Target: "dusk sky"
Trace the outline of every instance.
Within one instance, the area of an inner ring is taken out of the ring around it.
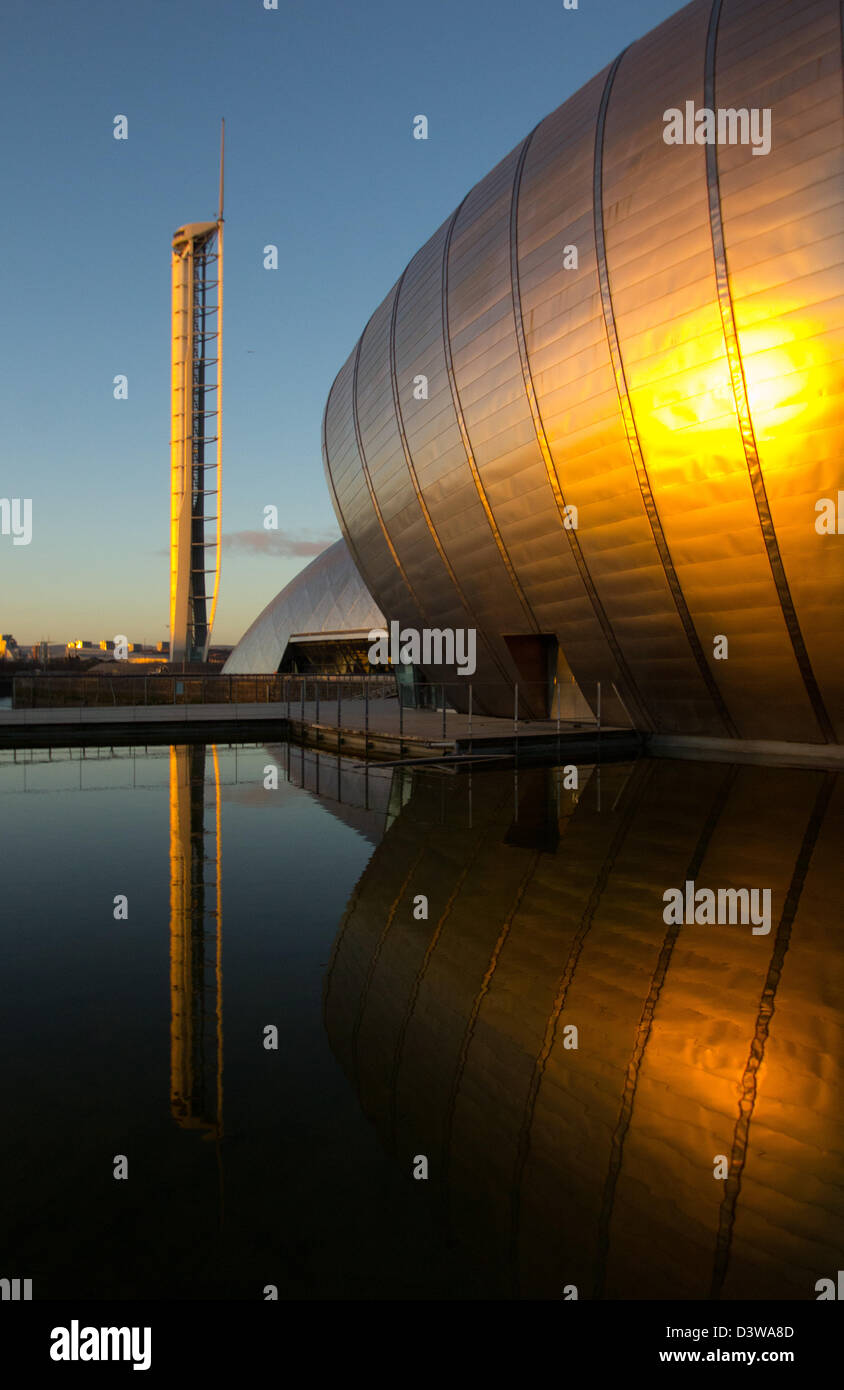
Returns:
[[[166,638],[169,614],[170,242],[178,225],[216,217],[219,121],[226,117],[223,518],[225,543],[214,641],[234,644],[259,611],[310,558],[339,535],[321,465],[320,428],[327,391],[364,325],[410,259],[473,185],[533,127],[627,45],[679,8],[677,0],[582,0],[574,12],[560,1],[432,0],[420,6],[377,0],[264,8],[263,0],[4,0],[1,22],[3,369],[0,379],[0,497],[33,499],[33,536],[27,547],[0,535],[0,629],[24,643],[127,636],[150,642]],[[279,532],[262,532],[263,508],[278,506]],[[428,116],[429,140],[412,139],[412,119]],[[279,246],[279,270],[263,268],[263,247]],[[116,374],[128,375],[129,400],[112,397]],[[113,119],[127,116],[129,140],[113,139]]]

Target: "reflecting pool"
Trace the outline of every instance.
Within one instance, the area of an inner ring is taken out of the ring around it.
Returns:
[[[841,778],[832,773],[666,760],[561,768],[373,766],[285,745],[193,746],[0,752],[0,833],[4,847],[0,947],[3,994],[2,1274],[33,1278],[33,1297],[264,1298],[272,1285],[281,1299],[542,1299],[777,1298],[815,1299],[815,1281],[838,1270],[844,1233],[844,1129],[840,1101],[844,965],[838,880],[844,816]],[[741,905],[740,889],[769,891],[768,922],[695,920],[694,895],[708,889]],[[690,884],[692,912],[674,920],[665,894]]]

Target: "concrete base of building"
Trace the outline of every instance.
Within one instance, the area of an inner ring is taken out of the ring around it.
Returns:
[[[691,759],[784,766],[822,768],[844,772],[844,744],[810,744],[763,740],[742,740],[678,734],[645,734],[645,752],[656,757]]]

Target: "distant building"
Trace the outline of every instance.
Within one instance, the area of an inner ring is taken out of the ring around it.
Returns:
[[[67,644],[50,642],[46,640],[41,640],[33,645],[30,649],[31,658],[37,662],[45,663],[49,661],[64,660],[67,655]]]

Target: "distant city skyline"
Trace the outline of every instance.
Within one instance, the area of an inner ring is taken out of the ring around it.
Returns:
[[[313,11],[265,10],[260,0],[168,3],[93,0],[83,8],[9,0],[5,10],[3,208],[6,367],[0,387],[3,424],[0,497],[32,499],[32,539],[27,546],[0,535],[0,627],[23,645],[125,635],[151,644],[168,637],[170,239],[179,224],[214,216],[219,118],[227,122],[226,255],[222,580],[213,642],[231,646],[292,575],[340,534],[321,469],[320,430],[327,389],[370,311],[384,298],[405,264],[469,189],[542,118],[633,40],[680,7],[672,0],[582,0],[577,10],[542,2],[529,15],[514,5],[466,0],[457,10],[437,0],[420,15],[377,0],[359,11],[332,2]],[[412,119],[423,112],[430,122],[427,142],[412,139]],[[278,530],[262,529],[267,506],[278,508]],[[264,269],[266,246],[278,247],[278,270]],[[118,115],[127,122],[127,140],[113,139]],[[116,376],[127,378],[126,399],[113,396]]]

